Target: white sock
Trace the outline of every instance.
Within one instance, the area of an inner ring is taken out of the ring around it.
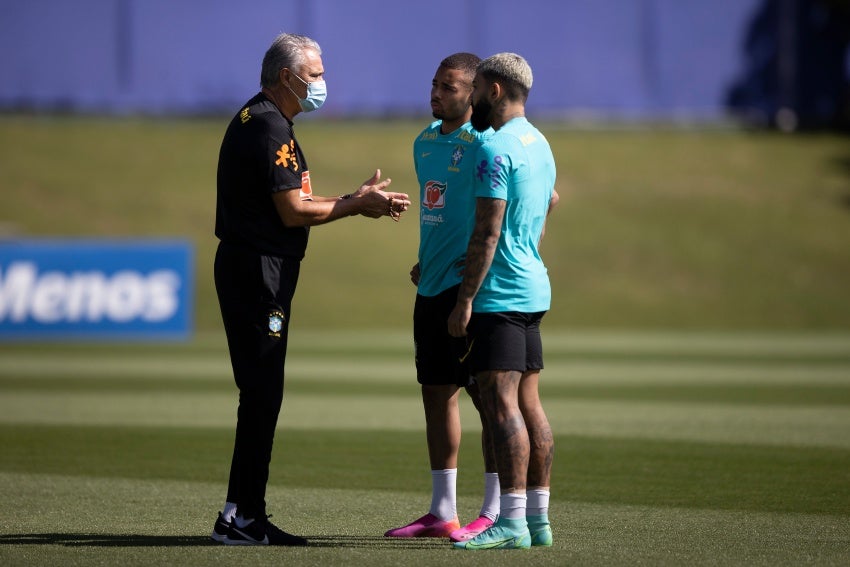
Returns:
[[[456,499],[456,489],[457,469],[432,470],[432,497],[430,513],[443,521],[448,521],[452,520],[457,516]]]
[[[548,487],[540,487],[542,488],[529,489],[527,492],[527,515],[532,516],[547,515],[548,511],[550,495],[550,491]]]
[[[237,504],[232,502],[226,502],[224,508],[222,512],[222,516],[225,521],[231,522],[236,513]]]
[[[251,524],[255,519],[244,519],[241,515],[237,515],[233,518],[235,523],[238,528],[243,528]]]
[[[485,482],[485,490],[483,503],[479,515],[486,517],[492,521],[496,521],[499,515],[500,507],[500,487],[498,473],[490,473],[484,472]]]
[[[526,509],[527,497],[525,492],[521,493],[502,493],[500,497],[500,518],[511,519],[524,519],[526,516]]]

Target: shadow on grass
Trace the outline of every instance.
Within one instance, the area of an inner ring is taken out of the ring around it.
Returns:
[[[170,547],[218,545],[208,537],[200,536],[168,536],[125,534],[61,533],[34,533],[30,534],[0,534],[0,545],[60,545],[72,547],[79,546],[108,547]]]
[[[310,547],[339,548],[404,549],[451,549],[450,541],[445,538],[389,538],[382,536],[330,535],[332,536],[307,536]]]
[[[168,536],[125,534],[61,533],[31,533],[29,534],[0,534],[0,545],[56,545],[70,547],[175,547],[220,546],[223,544],[212,541],[208,536]],[[437,549],[450,547],[446,539],[409,539],[387,538],[379,536],[330,535],[332,536],[308,536],[308,547],[334,548],[411,549]]]

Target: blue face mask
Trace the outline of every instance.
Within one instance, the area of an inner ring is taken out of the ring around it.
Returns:
[[[300,98],[290,87],[290,91],[297,96],[301,107],[302,111],[307,112],[313,111],[321,107],[325,101],[327,96],[326,84],[324,80],[321,80],[308,83],[293,73],[294,76],[307,86],[307,93],[306,98]]]

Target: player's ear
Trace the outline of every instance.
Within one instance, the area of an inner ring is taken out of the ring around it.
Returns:
[[[279,72],[279,80],[282,86],[289,86],[291,79],[291,72],[289,68],[283,67]]]
[[[501,84],[495,81],[490,84],[488,91],[490,98],[493,103],[500,100],[504,94],[504,90],[501,85]]]

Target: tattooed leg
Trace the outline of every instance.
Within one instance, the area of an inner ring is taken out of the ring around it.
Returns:
[[[552,431],[540,401],[538,392],[539,370],[526,371],[522,376],[519,388],[519,406],[527,428],[530,444],[530,452],[528,472],[527,476],[528,486],[532,488],[543,487],[549,487],[552,462],[554,453],[554,444]]]
[[[486,371],[478,374],[476,380],[479,386],[481,405],[486,415],[486,421],[491,433],[502,492],[524,492],[526,488],[526,478],[529,462],[529,438],[519,405],[519,388],[521,373],[516,371]]]

